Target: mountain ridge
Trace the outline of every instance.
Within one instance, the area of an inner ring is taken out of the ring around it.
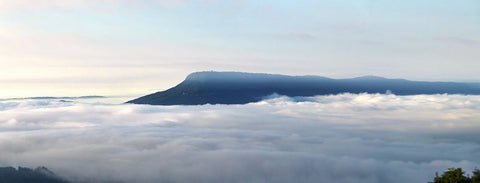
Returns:
[[[472,94],[476,95],[480,94],[480,84],[476,83],[442,82],[414,81],[402,79],[392,79],[376,76],[365,76],[347,79],[333,79],[328,77],[307,75],[305,76],[292,76],[277,74],[251,73],[241,72],[227,72],[203,71],[189,74],[181,83],[167,90],[154,93],[129,101],[126,103],[160,105],[190,105],[213,104],[242,104],[260,101],[265,97],[273,93],[289,96],[308,96],[347,93],[393,93],[399,95],[432,94]]]

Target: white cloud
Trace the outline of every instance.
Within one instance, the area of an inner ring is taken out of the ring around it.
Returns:
[[[46,166],[62,176],[75,181],[168,182],[367,182],[428,182],[433,176],[435,171],[441,171],[451,166],[462,167],[469,170],[479,166],[480,131],[480,96],[428,95],[404,96],[373,94],[344,94],[316,97],[279,97],[256,103],[243,105],[165,106],[131,105],[101,105],[42,101],[0,102],[0,166]]]

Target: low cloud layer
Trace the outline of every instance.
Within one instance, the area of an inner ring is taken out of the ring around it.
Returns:
[[[104,181],[127,182],[332,182],[380,183],[427,182],[433,178],[435,171],[442,171],[449,167],[462,167],[468,171],[480,166],[480,96],[444,95],[428,95],[404,96],[373,94],[344,94],[327,96],[287,98],[279,97],[256,103],[244,105],[164,106],[63,103],[55,101],[0,101],[0,166],[45,166],[69,180],[80,182],[100,182]]]

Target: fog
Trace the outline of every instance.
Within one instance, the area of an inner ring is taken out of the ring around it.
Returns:
[[[443,171],[450,167],[461,167],[468,171],[480,166],[480,96],[448,95],[426,95],[404,96],[377,94],[343,94],[324,96],[291,98],[276,95],[260,102],[243,105],[161,106],[125,104],[92,104],[44,100],[0,101],[0,166],[25,166],[29,167],[46,166],[58,175],[75,182],[292,182],[384,183],[427,182],[432,180],[436,171]]]

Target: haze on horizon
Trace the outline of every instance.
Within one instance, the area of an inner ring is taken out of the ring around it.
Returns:
[[[475,0],[449,1],[444,0],[402,1],[351,0],[345,1],[322,0],[318,1],[303,1],[269,0],[265,1],[243,0],[222,1],[218,0],[151,0],[141,1],[119,0],[72,0],[68,1],[54,0],[31,1],[25,0],[0,0],[0,98],[42,96],[117,95],[140,95],[169,88],[180,82],[191,72],[206,70],[256,72],[295,75],[318,75],[335,78],[345,78],[368,75],[416,80],[467,81],[480,81],[480,51],[480,2]]]

